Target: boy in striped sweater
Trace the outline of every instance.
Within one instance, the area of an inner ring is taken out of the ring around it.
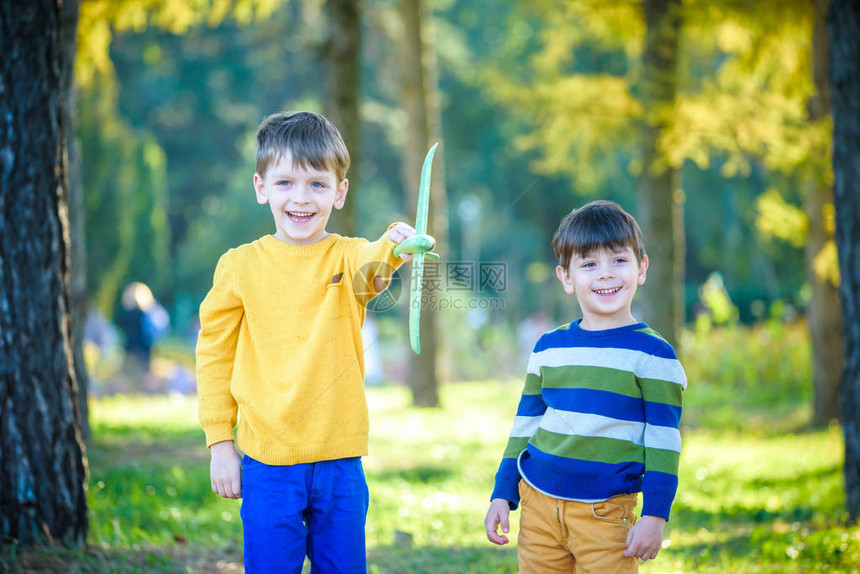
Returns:
[[[654,558],[660,550],[664,528],[678,484],[677,472],[681,443],[679,428],[686,377],[672,347],[646,324],[635,321],[630,309],[637,287],[644,283],[649,263],[637,222],[613,202],[595,201],[566,215],[552,241],[559,264],[556,271],[566,293],[576,295],[583,317],[542,336],[535,345],[512,430],[496,478],[485,526],[488,539],[495,544],[508,544],[509,512],[522,505],[518,546],[520,573],[606,573],[637,572],[638,562]],[[640,490],[643,494],[642,517],[637,520],[633,513]]]

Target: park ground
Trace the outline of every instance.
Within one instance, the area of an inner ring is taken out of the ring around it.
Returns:
[[[715,353],[713,359],[690,358],[687,370],[692,375],[686,398],[679,490],[660,556],[640,567],[641,573],[860,573],[860,527],[846,524],[842,470],[843,444],[840,426],[809,428],[809,392],[796,379],[806,366],[792,363],[804,343],[802,330],[773,326],[707,336],[708,341],[688,341],[693,353],[700,343]],[[208,456],[196,419],[196,397],[175,392],[145,395],[120,394],[92,399],[90,409],[93,437],[89,449],[90,534],[86,550],[49,546],[38,550],[6,545],[0,552],[0,571],[75,573],[243,573],[239,502],[217,498],[209,489]],[[412,408],[408,389],[397,384],[368,388],[371,423],[370,455],[364,459],[371,496],[367,530],[370,573],[516,573],[516,546],[496,547],[486,541],[483,523],[493,479],[522,386],[520,380],[484,381],[443,384],[440,409]],[[772,361],[765,356],[778,340],[782,352]],[[517,513],[513,513],[512,533],[517,533]]]

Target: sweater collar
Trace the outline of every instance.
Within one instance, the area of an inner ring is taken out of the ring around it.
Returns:
[[[639,322],[620,327],[602,330],[585,330],[579,325],[583,319],[579,318],[570,323],[569,328],[571,334],[582,337],[606,337],[624,335],[646,328],[647,324]]]
[[[263,236],[260,240],[266,248],[293,255],[306,256],[317,254],[326,250],[341,236],[335,233],[331,233],[320,241],[310,245],[297,245],[284,242],[272,235]]]

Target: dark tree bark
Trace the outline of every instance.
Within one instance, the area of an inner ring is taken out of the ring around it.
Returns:
[[[359,106],[361,37],[360,0],[327,0],[328,32],[323,49],[325,88],[325,113],[328,118],[340,131],[351,157],[351,164],[348,176],[350,197],[336,217],[338,232],[352,237],[356,233],[355,208],[359,181],[361,152],[360,145],[360,110]]]
[[[71,66],[78,11],[77,0],[4,0],[0,5],[0,139],[0,538],[0,543],[11,538],[27,543],[53,539],[82,545],[87,533],[85,454],[79,431],[76,382],[73,368],[70,318],[67,137],[71,132],[67,109]]]
[[[843,311],[843,332],[845,351],[845,363],[841,383],[840,399],[845,447],[844,472],[847,510],[852,520],[857,520],[860,515],[860,0],[832,0],[829,13],[828,26],[830,41],[830,95],[834,123],[833,146],[834,200],[836,216],[836,239],[841,277],[840,292]]]
[[[818,277],[813,262],[830,239],[831,235],[825,224],[826,220],[825,209],[833,200],[833,191],[824,174],[817,174],[811,184],[805,204],[805,209],[809,224],[806,251],[807,280],[812,288],[807,320],[813,352],[814,403],[813,408],[813,426],[824,426],[839,417],[839,383],[844,363],[843,356],[842,319],[838,288],[829,278]],[[828,83],[828,44],[826,15],[829,0],[816,0],[812,48],[812,64],[813,82],[817,91],[808,104],[810,123],[825,121],[830,117],[830,99]],[[819,150],[823,155],[828,150]]]
[[[78,407],[81,414],[80,425],[82,438],[87,442],[90,437],[90,429],[88,419],[87,393],[89,382],[83,351],[84,326],[88,307],[86,275],[85,216],[86,211],[80,174],[80,164],[79,145],[73,128],[77,99],[77,92],[74,82],[74,56],[64,60],[62,93],[66,94],[67,99],[63,107],[65,115],[64,124],[68,130],[67,138],[68,188],[68,209],[70,249],[70,294],[74,368],[78,391]],[[62,10],[63,30],[76,30],[78,13],[78,0],[72,2],[66,1]],[[64,34],[62,53],[75,55],[77,51],[77,33]]]
[[[400,9],[402,28],[397,43],[400,54],[400,69],[401,99],[407,124],[403,126],[404,146],[401,179],[409,198],[412,212],[415,212],[421,168],[427,152],[433,143],[441,141],[441,115],[438,98],[438,81],[436,69],[435,48],[424,0],[400,0]],[[415,406],[434,407],[439,405],[439,378],[437,369],[438,345],[438,309],[424,305],[421,312],[421,355],[411,355],[409,381]],[[428,232],[437,239],[437,251],[443,255],[448,233],[444,166],[444,147],[435,153],[428,220]],[[430,291],[425,275],[424,293]],[[403,281],[408,285],[408,276]]]
[[[684,323],[684,298],[683,293],[684,255],[683,201],[681,192],[676,193],[678,171],[670,166],[659,149],[658,143],[661,135],[671,122],[676,93],[680,19],[680,0],[645,0],[643,4],[646,27],[646,36],[642,59],[641,99],[646,115],[642,128],[642,156],[643,166],[638,188],[638,219],[642,229],[650,262],[646,284],[642,291],[641,316],[647,323],[673,344],[677,344],[677,331]]]

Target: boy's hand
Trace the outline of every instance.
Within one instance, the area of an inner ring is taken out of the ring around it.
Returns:
[[[665,523],[665,519],[654,516],[644,516],[632,526],[627,537],[627,548],[623,554],[628,557],[635,557],[643,561],[655,558],[660,550],[663,538],[663,532]]]
[[[415,235],[416,231],[414,228],[404,223],[398,223],[388,230],[387,235],[395,244],[399,244],[409,237]],[[401,257],[404,261],[408,263],[412,261],[413,257],[411,254],[402,254]]]
[[[237,499],[241,497],[241,459],[234,446],[233,440],[213,444],[210,448],[211,457],[210,470],[211,487],[214,492],[225,498]]]
[[[492,500],[485,519],[485,526],[487,538],[495,544],[500,545],[508,544],[509,540],[507,536],[498,533],[498,527],[500,526],[503,533],[509,533],[509,520],[510,508],[508,500],[497,498]]]

